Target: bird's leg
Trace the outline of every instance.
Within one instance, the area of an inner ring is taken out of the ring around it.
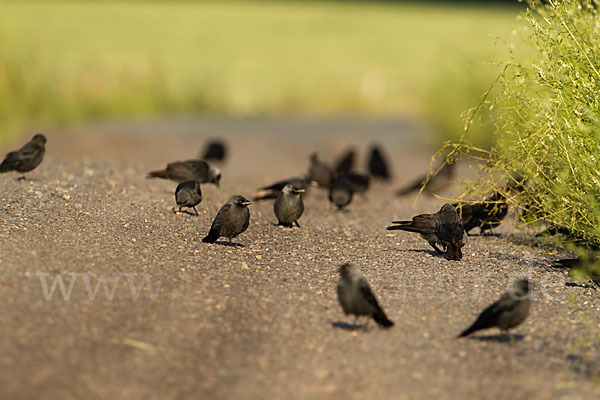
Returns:
[[[199,215],[194,205],[193,207],[192,207],[195,213],[195,216],[199,216]]]
[[[22,181],[26,180],[26,178],[23,174],[23,176],[17,178],[17,181]]]
[[[300,227],[300,226],[297,220],[296,219],[295,224],[299,229]]]
[[[367,315],[367,319],[363,327],[363,330],[366,331],[368,330],[368,326],[371,318],[368,316]]]
[[[434,243],[435,244],[430,243],[430,244],[435,251],[439,254],[443,254],[444,252],[438,248],[436,244]]]

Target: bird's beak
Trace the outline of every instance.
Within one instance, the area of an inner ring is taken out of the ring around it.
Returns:
[[[246,201],[241,203],[245,206],[251,205],[253,203],[250,201]]]
[[[298,189],[294,191],[297,193],[303,193],[306,191],[303,189]]]

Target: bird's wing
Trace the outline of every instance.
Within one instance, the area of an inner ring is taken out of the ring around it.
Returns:
[[[377,300],[370,287],[366,280],[364,278],[360,278],[358,281],[358,287],[360,292],[363,296],[363,297],[367,302],[378,310],[380,310],[380,307]]]
[[[222,222],[223,219],[226,213],[227,214],[228,213],[232,206],[232,205],[228,203],[224,205],[223,205],[215,217],[211,226],[211,229],[218,227]]]

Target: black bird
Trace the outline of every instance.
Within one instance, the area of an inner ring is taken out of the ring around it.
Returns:
[[[282,190],[286,185],[290,184],[294,186],[298,189],[303,190],[302,195],[303,197],[307,190],[309,186],[309,182],[308,178],[304,177],[296,177],[279,181],[271,185],[266,186],[259,189],[261,193],[252,199],[255,201],[270,199],[276,199],[279,195]]]
[[[322,159],[318,153],[312,153],[310,159],[310,163],[308,173],[308,179],[323,188],[328,188],[331,182],[333,176],[333,172],[330,166]]]
[[[223,161],[226,157],[227,152],[226,151],[226,147],[224,142],[219,140],[215,140],[208,142],[202,155],[201,159],[208,161]]]
[[[474,203],[470,204],[466,203],[457,203],[453,204],[462,218],[465,232],[469,235],[469,231],[477,227],[480,227],[480,234],[484,234],[485,231],[491,231],[491,229],[498,226],[506,216],[508,212],[508,206],[505,195],[499,192],[496,192],[482,202]]]
[[[573,258],[560,259],[553,262],[552,267],[579,271],[588,278],[589,278],[591,282],[600,287],[600,270],[598,264],[599,259],[596,253],[589,252],[591,254],[586,254],[581,257]]]
[[[355,322],[358,317],[367,315],[368,319],[365,328],[372,317],[378,325],[387,328],[393,326],[393,322],[389,320],[383,310],[380,306],[367,281],[361,276],[357,267],[350,264],[344,264],[339,267],[340,277],[337,284],[337,289],[338,299],[345,315],[352,314],[355,316]]]
[[[42,162],[45,152],[46,137],[42,134],[38,133],[31,140],[18,150],[14,151],[8,153],[3,161],[0,165],[0,173],[15,171],[22,173],[28,172],[33,170]],[[19,179],[24,179],[24,175],[23,177]]]
[[[278,220],[278,224],[287,227],[292,227],[292,223],[299,227],[298,221],[304,210],[303,201],[301,195],[304,191],[304,189],[300,189],[292,184],[288,184],[282,189],[274,203],[274,212]]]
[[[485,309],[471,326],[461,333],[458,337],[464,337],[476,331],[496,327],[500,328],[503,333],[521,324],[528,317],[531,301],[530,296],[531,284],[528,280],[522,279],[513,283],[512,289],[503,294],[497,301]]]
[[[153,171],[147,174],[147,178],[158,178],[169,179],[177,182],[181,182],[187,180],[197,180],[202,183],[212,183],[218,186],[221,178],[221,174],[218,168],[209,165],[206,161],[198,160],[188,160],[169,163],[164,170]]]
[[[351,190],[355,193],[364,194],[368,190],[370,186],[370,178],[368,175],[356,172],[350,171],[342,175],[350,181]]]
[[[175,196],[176,202],[179,207],[179,211],[180,213],[183,207],[193,208],[196,216],[198,216],[198,213],[195,207],[197,205],[202,201],[201,182],[193,180],[188,180],[182,182],[177,185],[175,192]]]
[[[377,179],[386,180],[390,180],[391,176],[386,160],[378,146],[373,146],[371,149],[369,158],[368,163],[368,170],[371,176]]]
[[[462,258],[462,248],[465,244],[464,237],[464,230],[461,218],[459,217],[455,208],[449,204],[445,204],[437,213],[431,214],[421,214],[412,218],[412,221],[391,221],[396,225],[388,226],[386,230],[400,230],[419,233],[434,249],[437,253],[446,255],[448,259],[459,260]],[[441,245],[445,248],[445,252],[438,248],[437,244]]]
[[[343,177],[341,178],[333,179],[329,187],[329,198],[330,202],[334,204],[338,210],[341,210],[349,204],[352,200],[353,196],[352,183],[347,178]]]
[[[434,174],[427,183],[424,191],[430,194],[438,193],[446,188],[454,175],[454,163],[445,163],[435,176]],[[400,196],[407,195],[414,191],[420,190],[429,175],[424,176],[419,178],[412,183],[397,191],[395,195]]]
[[[355,151],[352,149],[342,155],[338,160],[336,164],[335,171],[338,175],[343,175],[353,170],[355,161]]]
[[[250,213],[248,207],[252,203],[244,197],[240,195],[233,195],[228,200],[221,208],[214,219],[209,232],[202,240],[202,242],[209,243],[215,243],[219,237],[227,237],[231,243],[231,239],[244,232],[249,227]]]

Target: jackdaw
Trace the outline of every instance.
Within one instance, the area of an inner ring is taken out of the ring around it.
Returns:
[[[287,227],[291,227],[294,222],[297,227],[300,227],[297,221],[303,213],[304,209],[303,201],[301,195],[305,191],[291,184],[287,184],[279,194],[277,198],[274,202],[274,212],[278,220],[278,224]]]
[[[357,267],[351,264],[346,263],[339,267],[340,277],[337,284],[337,289],[338,299],[345,315],[352,314],[355,316],[355,322],[358,317],[365,316],[369,318],[365,325],[365,328],[372,317],[378,325],[387,328],[393,326],[393,322],[389,320],[383,310],[380,306],[367,281],[362,277]]]
[[[348,205],[352,201],[353,195],[352,184],[346,177],[334,179],[330,185],[329,190],[329,198],[330,202],[336,206],[338,210],[341,210]]]
[[[233,195],[228,200],[221,208],[214,219],[209,232],[202,240],[202,242],[209,243],[215,243],[219,237],[227,237],[231,243],[231,239],[244,232],[249,227],[250,213],[248,207],[252,203],[244,197],[240,195]]]
[[[331,167],[323,160],[318,153],[312,153],[310,159],[310,164],[308,172],[308,178],[319,186],[324,188],[328,188],[330,184],[333,175]]]
[[[593,283],[598,286],[600,286],[600,268],[598,264],[600,260],[596,252],[589,252],[589,254],[582,254],[582,257],[572,258],[560,259],[553,262],[552,267],[577,271],[584,276],[588,278]]]
[[[354,193],[364,194],[368,190],[370,186],[370,178],[368,175],[356,172],[350,171],[342,175],[350,181],[351,188]]]
[[[198,213],[195,207],[197,205],[202,201],[201,182],[194,180],[189,180],[181,182],[177,185],[175,192],[175,196],[176,202],[179,207],[179,211],[180,213],[183,207],[193,208],[196,216],[198,216]]]
[[[346,174],[354,169],[355,155],[355,151],[352,149],[342,155],[338,160],[335,167],[335,172],[340,175]]]
[[[459,260],[462,258],[462,248],[465,244],[463,223],[456,210],[451,204],[445,204],[437,213],[431,214],[421,214],[412,218],[412,221],[393,221],[391,222],[398,225],[387,226],[387,230],[400,230],[419,233],[434,249],[437,253],[445,254],[448,259]],[[445,248],[445,252],[438,248],[437,244],[441,245]]]
[[[435,175],[431,176],[425,187],[424,191],[429,194],[438,193],[446,188],[454,175],[454,163],[445,163]],[[420,190],[430,174],[427,174],[401,189],[396,192],[397,197],[407,195],[414,191]]]
[[[471,326],[461,333],[458,337],[464,337],[476,331],[490,328],[499,327],[503,333],[521,324],[528,317],[531,301],[530,296],[531,284],[528,280],[523,279],[514,282],[512,288],[501,296],[500,299],[485,309]]]
[[[0,173],[15,171],[22,173],[28,172],[33,170],[42,162],[45,152],[46,137],[42,134],[38,133],[31,140],[18,150],[14,151],[8,153],[3,161],[0,165]],[[23,177],[19,179],[24,179],[24,175]]]
[[[214,140],[209,142],[208,142],[202,155],[201,159],[208,161],[224,161],[227,153],[226,151],[226,147],[224,142],[219,140]]]
[[[284,187],[289,184],[293,185],[298,189],[302,189],[301,195],[304,196],[309,186],[309,182],[308,178],[304,177],[296,177],[279,181],[271,185],[266,186],[259,189],[261,193],[252,199],[255,201],[270,199],[276,199],[279,195]]]
[[[218,186],[221,178],[221,174],[218,168],[210,165],[205,161],[199,160],[188,160],[169,163],[164,170],[159,170],[148,173],[147,178],[158,178],[169,179],[177,182],[181,182],[187,180],[197,180],[201,183],[212,183]]]
[[[482,202],[467,204],[469,203],[455,203],[454,205],[462,218],[465,232],[469,235],[469,231],[477,227],[480,227],[480,234],[484,234],[485,231],[491,231],[491,229],[498,226],[506,216],[508,212],[508,206],[505,195],[499,192],[498,191]]]
[[[386,160],[378,146],[374,146],[371,148],[370,155],[368,161],[368,170],[371,176],[377,179],[386,180],[390,180],[391,176]]]

